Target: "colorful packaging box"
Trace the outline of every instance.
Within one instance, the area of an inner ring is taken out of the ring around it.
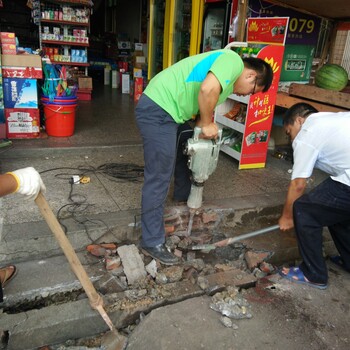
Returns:
[[[133,68],[133,74],[134,78],[142,78],[142,69],[140,68]]]
[[[134,79],[134,101],[137,102],[140,98],[142,94],[143,90],[143,78],[140,78],[138,77]]]
[[[37,81],[38,80],[34,79],[6,78],[3,78],[4,100],[4,104],[5,108],[38,108],[38,102]]]
[[[1,45],[2,49],[2,53],[4,54],[11,55],[16,55],[17,51],[16,46],[15,44],[3,44]]]
[[[0,32],[0,40],[2,45],[7,44],[17,45],[16,44],[16,37],[15,33],[7,32]]]
[[[2,107],[0,107],[0,124],[6,123],[5,122],[4,108]]]
[[[6,137],[10,139],[13,138],[38,138],[40,135],[40,116],[39,109],[25,108],[5,108],[6,128]]]

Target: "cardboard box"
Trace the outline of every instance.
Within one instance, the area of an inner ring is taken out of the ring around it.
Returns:
[[[5,44],[9,44],[16,45],[16,38],[15,33],[7,32],[0,32],[0,40],[2,45]]]
[[[109,67],[105,67],[104,70],[104,85],[110,85],[111,73],[111,69]]]
[[[135,63],[138,64],[145,64],[146,62],[146,60],[145,56],[135,56]]]
[[[4,123],[0,123],[0,139],[5,139],[6,137],[6,124]]]
[[[79,77],[78,79],[78,83],[79,89],[91,89],[93,88],[92,83],[92,78],[90,77]]]
[[[112,88],[118,88],[118,79],[119,81],[118,76],[119,76],[118,71],[114,70],[112,70]]]
[[[4,104],[5,108],[38,108],[38,102],[37,81],[38,80],[34,79],[6,78],[3,79],[4,99]]]
[[[122,74],[122,93],[129,94],[130,92],[130,75],[128,74]]]
[[[92,99],[92,90],[90,89],[79,89],[77,92],[77,96],[79,101],[88,101]]]
[[[142,94],[143,90],[143,78],[142,78],[139,77],[134,79],[134,101],[137,102],[140,98]]]
[[[6,138],[38,138],[40,135],[40,116],[39,109],[15,108],[5,108],[6,128]]]
[[[141,43],[135,43],[135,51],[143,51],[143,44]]]
[[[15,55],[17,54],[12,55],[2,54],[2,61],[3,77],[14,78],[26,78],[41,79],[43,78],[41,57],[37,55],[26,54],[20,55]]]

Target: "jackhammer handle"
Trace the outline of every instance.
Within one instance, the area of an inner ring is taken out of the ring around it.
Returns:
[[[79,259],[67,237],[45,198],[40,191],[35,201],[41,213],[55,237],[66,257],[69,263],[71,268],[80,282],[89,299],[91,306],[95,309],[97,309],[99,305],[103,306],[103,301],[101,297],[95,289]]]

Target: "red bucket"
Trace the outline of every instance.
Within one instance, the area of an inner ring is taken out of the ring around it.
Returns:
[[[74,132],[75,120],[75,115],[77,104],[73,105],[60,105],[44,104],[45,125],[46,131],[49,136],[61,137],[65,137],[72,136]]]

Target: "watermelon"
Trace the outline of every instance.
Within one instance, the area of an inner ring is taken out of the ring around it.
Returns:
[[[343,89],[347,86],[348,80],[348,74],[346,70],[342,66],[335,64],[324,64],[316,73],[315,78],[315,82],[316,86],[329,90],[339,91]]]

